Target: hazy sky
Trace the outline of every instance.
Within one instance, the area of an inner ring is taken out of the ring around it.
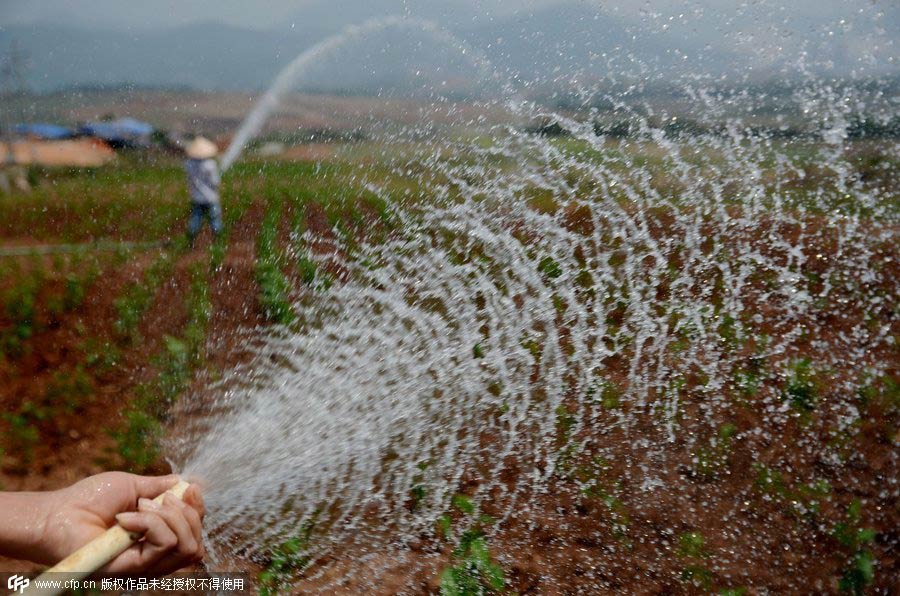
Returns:
[[[98,81],[108,84],[134,79],[138,72],[143,83],[187,84],[217,88],[223,86],[260,87],[291,52],[297,52],[349,25],[388,15],[401,15],[434,21],[487,53],[501,67],[538,79],[560,72],[596,76],[626,64],[651,65],[669,74],[673,67],[705,73],[734,72],[768,77],[790,65],[791,69],[864,75],[900,72],[900,0],[222,0],[0,0],[0,39],[4,39],[4,25],[20,27],[13,34],[33,60],[32,84],[38,88]],[[194,27],[190,32],[197,44],[190,48],[173,28],[213,21],[245,30],[222,33],[222,27]],[[155,58],[178,45],[177,62],[194,59],[195,71],[175,71]],[[68,27],[64,35],[38,24]],[[394,45],[374,39],[381,52]],[[250,73],[238,82],[240,72]],[[230,56],[223,62],[213,57]],[[347,70],[341,69],[343,85]],[[251,30],[272,30],[271,34]]]
[[[194,22],[215,20],[238,26],[261,28],[284,25],[303,14],[304,7],[321,6],[325,0],[129,0],[0,0],[0,25],[45,21],[86,26],[134,27],[139,28],[180,25]],[[665,22],[671,19],[689,19],[704,16],[747,18],[749,27],[762,16],[777,20],[781,11],[788,11],[795,16],[815,18],[844,17],[852,18],[862,12],[874,14],[882,11],[889,26],[899,26],[900,1],[895,0],[569,0],[569,3],[590,4],[630,20]],[[523,11],[530,11],[559,3],[563,0],[445,0],[454,19],[481,19]],[[358,15],[374,11],[380,14],[432,11],[436,0],[337,0],[330,3],[340,6],[340,18],[350,23]]]
[[[218,20],[229,24],[261,28],[276,26],[302,13],[305,5],[318,4],[318,0],[265,0],[249,2],[245,0],[131,0],[39,0],[0,0],[0,20],[6,22],[61,21],[91,24],[127,25],[141,27],[167,25],[178,25],[199,21]],[[455,0],[456,3],[472,11],[506,13],[553,4],[559,0]],[[431,0],[397,0],[380,4],[396,4],[395,12],[401,14]],[[361,6],[368,4],[367,0],[346,3]]]

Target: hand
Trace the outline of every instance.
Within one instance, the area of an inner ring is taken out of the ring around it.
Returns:
[[[40,507],[46,514],[44,526],[38,537],[33,559],[40,563],[55,564],[117,523],[127,530],[144,534],[144,539],[133,545],[99,571],[110,574],[139,574],[147,576],[165,575],[202,560],[205,554],[202,539],[202,520],[205,510],[198,485],[191,485],[181,500],[171,495],[166,496],[161,507],[151,500],[176,484],[179,479],[176,475],[157,477],[140,476],[119,472],[109,472],[90,477],[61,490],[39,494],[43,502]]]

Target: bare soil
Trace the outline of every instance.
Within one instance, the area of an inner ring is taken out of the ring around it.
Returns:
[[[707,592],[713,587],[759,586],[746,593],[835,593],[848,555],[833,537],[834,520],[842,519],[849,503],[856,498],[865,503],[861,525],[876,530],[878,539],[869,546],[877,562],[873,593],[887,594],[900,592],[899,506],[890,496],[889,480],[896,477],[897,424],[876,408],[864,413],[861,431],[853,437],[844,466],[837,469],[821,459],[817,448],[833,440],[819,425],[812,429],[797,418],[774,435],[751,432],[767,424],[765,411],[751,402],[716,423],[733,423],[742,431],[727,455],[728,467],[714,478],[697,478],[691,450],[683,439],[673,442],[666,462],[647,461],[634,437],[611,430],[602,410],[577,438],[587,445],[578,457],[581,465],[602,453],[607,464],[602,477],[621,481],[605,490],[616,495],[620,505],[580,491],[578,473],[561,471],[540,494],[520,495],[513,516],[504,497],[486,500],[483,513],[505,521],[498,529],[486,528],[492,553],[505,570],[509,592],[539,594],[593,593],[599,585],[608,593],[674,594]],[[30,456],[11,448],[3,455],[0,481],[4,490],[44,490],[60,487],[86,476],[122,465],[108,430],[116,428],[136,386],[156,372],[146,356],[159,350],[165,334],[176,335],[186,320],[182,298],[189,286],[188,267],[206,258],[204,242],[179,259],[170,278],[158,289],[153,306],[140,324],[141,344],[126,347],[116,369],[93,377],[93,391],[72,416],[44,421],[40,428],[42,440]],[[108,267],[90,288],[86,301],[76,312],[62,315],[29,340],[29,352],[20,359],[0,362],[0,406],[7,412],[43,394],[55,371],[74,369],[82,360],[85,333],[114,343],[115,299],[126,284],[138,278],[155,254],[147,253],[119,267]],[[212,376],[247,359],[242,331],[264,324],[257,301],[254,240],[263,215],[263,206],[255,203],[234,227],[223,266],[211,276],[212,311],[205,366],[192,384],[191,393],[201,394]],[[371,574],[360,570],[361,553],[349,547],[318,563],[296,589],[301,592],[314,591],[345,577],[340,593],[435,593],[441,570],[451,563],[454,545],[428,532],[400,548],[400,556],[367,559]],[[790,499],[775,499],[755,483],[758,461],[786,472],[785,481],[796,487],[817,478],[826,478],[833,489],[817,517],[800,516]],[[836,336],[847,332],[860,313],[841,318],[832,314],[808,322],[825,345],[837,345]],[[307,225],[322,238],[311,248],[319,253],[334,249],[327,240],[331,231],[321,207],[310,204],[303,213]],[[684,433],[707,433],[706,427],[689,423],[705,398],[687,389]],[[703,533],[705,556],[680,554],[679,536],[691,532]],[[486,480],[486,470],[468,469],[459,492],[470,493]],[[534,471],[532,463],[510,460],[504,473],[504,483]],[[646,465],[662,484],[648,492],[634,462]],[[892,364],[891,375],[899,377],[897,347],[871,357]],[[685,569],[710,567],[702,582],[685,580]],[[606,363],[610,378],[624,377],[623,362],[612,359]],[[641,430],[649,440],[659,439],[659,431],[649,417]],[[808,339],[796,346],[797,354],[816,353]],[[0,569],[23,569],[23,563],[0,560]],[[900,262],[888,260],[884,263],[900,278]],[[485,451],[495,449],[491,435],[480,439]],[[879,315],[900,332],[889,310]],[[625,535],[615,527],[627,518]],[[162,461],[150,471],[167,471]],[[826,253],[838,247],[821,246]]]
[[[79,403],[70,416],[54,416],[39,423],[40,442],[28,451],[7,444],[0,460],[0,487],[5,490],[50,490],[66,486],[82,478],[110,469],[123,469],[125,465],[118,453],[111,432],[121,426],[123,413],[133,398],[136,386],[157,373],[148,355],[160,351],[165,335],[177,336],[186,323],[183,297],[190,286],[189,266],[199,261],[206,264],[209,239],[202,236],[197,247],[179,258],[170,276],[158,288],[151,307],[144,315],[139,327],[140,340],[132,345],[121,343],[113,330],[118,315],[113,302],[128,284],[138,279],[158,253],[145,253],[119,266],[107,267],[89,289],[85,301],[75,312],[61,315],[29,339],[25,355],[17,359],[0,360],[0,406],[4,412],[13,411],[29,400],[40,400],[54,375],[60,371],[71,371],[84,363],[86,337],[112,344],[121,350],[121,358],[113,369],[93,374],[90,396]],[[223,264],[210,278],[210,294],[213,312],[208,330],[208,344],[217,348],[207,350],[205,365],[208,370],[221,370],[235,365],[241,358],[239,339],[241,329],[262,324],[254,275],[255,235],[262,215],[259,209],[251,208],[235,226]],[[26,563],[0,560],[0,569],[20,570],[33,567]],[[168,466],[161,460],[142,473],[168,473]]]

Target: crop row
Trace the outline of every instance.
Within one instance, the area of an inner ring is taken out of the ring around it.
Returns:
[[[187,321],[179,336],[164,336],[163,348],[150,360],[158,372],[153,379],[137,386],[134,398],[125,411],[123,427],[114,433],[120,454],[133,470],[144,470],[159,458],[159,440],[162,435],[162,425],[169,408],[188,385],[195,370],[202,364],[207,329],[211,315],[211,306],[208,284],[208,270],[199,262],[190,267],[191,287],[185,299],[185,308],[188,316]]]
[[[0,278],[11,282],[0,290],[0,358],[18,358],[27,348],[27,342],[34,334],[54,325],[60,316],[78,309],[84,301],[88,289],[107,264],[98,258],[88,258],[77,254],[67,260],[57,254],[49,271],[42,257],[36,257],[29,260],[24,268],[16,259],[0,264]]]
[[[257,240],[256,279],[260,289],[259,300],[263,313],[267,320],[279,324],[288,325],[294,321],[295,315],[290,303],[290,283],[281,269],[282,256],[278,244],[278,235],[283,207],[282,202],[276,200],[269,203]]]

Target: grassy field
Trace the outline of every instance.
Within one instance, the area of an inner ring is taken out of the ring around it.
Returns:
[[[278,324],[304,331],[291,304],[345,282],[345,271],[316,257],[337,250],[348,262],[366,258],[353,252],[360,243],[379,244],[404,232],[391,211],[400,204],[413,210],[429,202],[418,183],[432,175],[393,168],[399,149],[388,155],[376,144],[347,145],[325,162],[247,161],[237,164],[224,179],[225,238],[190,251],[183,240],[188,201],[181,164],[167,157],[122,156],[114,165],[95,170],[33,171],[34,192],[0,197],[0,248],[84,243],[60,254],[0,257],[0,481],[3,489],[49,489],[109,468],[158,473],[168,468],[158,449],[170,408],[187,390],[196,392],[246,358],[241,342],[246,330]],[[741,338],[724,317],[719,328],[724,352],[737,363],[726,393],[732,418],[715,420],[714,429],[699,423],[708,398],[701,372],[670,388],[681,395],[685,433],[706,433],[701,440],[673,443],[673,458],[659,474],[682,478],[691,492],[668,492],[653,503],[646,503],[609,452],[628,460],[636,447],[617,434],[600,430],[628,408],[615,361],[607,361],[609,383],[593,388],[588,407],[569,394],[554,414],[556,470],[545,493],[529,495],[531,512],[498,524],[503,504],[476,503],[470,498],[478,471],[470,469],[432,532],[407,549],[431,574],[415,584],[415,590],[459,594],[570,590],[592,585],[590,561],[608,558],[603,584],[624,591],[743,594],[792,589],[802,577],[813,592],[888,593],[898,582],[896,487],[900,410],[897,349],[878,354],[889,373],[858,386],[858,417],[840,430],[823,405],[836,398],[828,385],[842,374],[822,367],[803,352],[815,338],[801,338],[788,375],[767,367],[759,337]],[[555,149],[628,173],[630,168],[652,173],[646,186],[676,204],[683,185],[651,144],[629,144],[598,151],[575,139],[553,139]],[[306,553],[318,530],[311,522],[271,549],[259,568],[260,589],[267,593],[301,585],[311,561]],[[835,183],[841,172],[817,172],[813,152],[796,180],[767,180],[810,227],[824,210],[858,207],[817,202],[816,189]],[[878,144],[861,142],[854,147],[853,175],[897,204],[897,156]],[[526,189],[521,195],[535,213],[558,213],[575,232],[586,224],[563,201],[540,189]],[[770,393],[793,414],[778,441],[755,439],[755,429],[765,424]],[[887,310],[870,315],[897,338],[896,285],[883,288]],[[827,447],[845,455],[840,470],[827,469],[799,452]],[[739,519],[698,502],[708,492],[741,503]],[[760,535],[771,552],[749,552],[733,539],[735,527]],[[538,257],[537,271],[550,281],[564,274],[555,259]],[[896,245],[886,244],[873,263],[897,271]],[[720,157],[697,152],[694,164],[698,177]],[[96,251],[90,244],[99,241],[151,243]],[[624,306],[610,302],[605,324],[614,329]],[[409,486],[408,508],[425,498],[425,485]],[[687,329],[671,356],[687,349],[693,337]],[[491,167],[514,170],[517,162],[499,156]],[[647,216],[664,231],[665,208]],[[809,287],[822,282],[809,262]],[[485,358],[483,346],[471,346],[474,359]],[[540,357],[540,347],[526,340],[522,345]],[[337,568],[352,571],[354,562],[343,560]],[[582,291],[594,292],[593,282],[583,281]],[[554,301],[562,322],[566,305]],[[317,241],[299,240],[311,229]],[[712,303],[720,288],[711,280]],[[886,493],[871,488],[884,481]],[[585,181],[584,193],[598,191]]]

